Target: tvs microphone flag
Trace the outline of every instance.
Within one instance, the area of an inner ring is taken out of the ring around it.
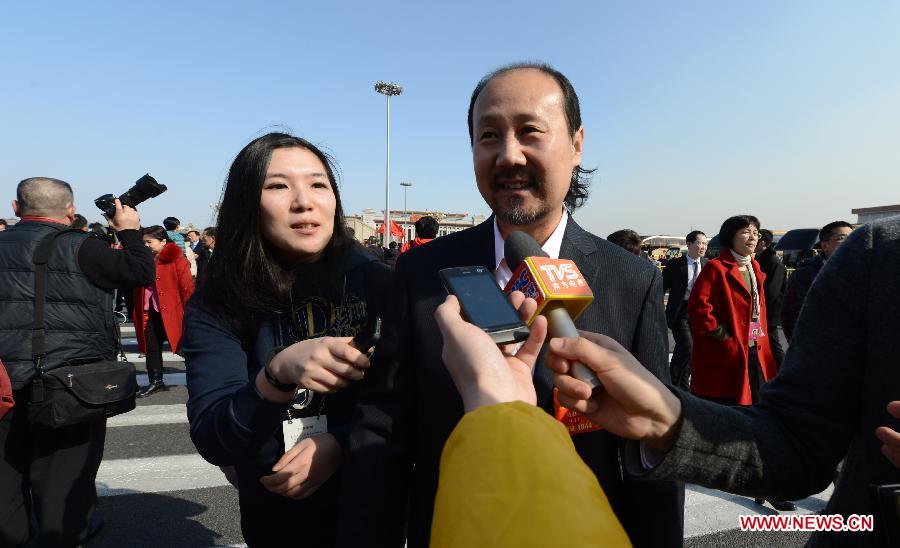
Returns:
[[[504,255],[508,265],[514,270],[513,276],[504,289],[507,293],[516,290],[522,291],[526,296],[535,299],[538,304],[537,314],[545,316],[548,321],[548,332],[551,337],[563,337],[576,338],[580,335],[573,322],[593,301],[592,291],[572,260],[548,258],[537,242],[529,235],[520,231],[511,231],[504,242]],[[600,386],[599,381],[592,371],[582,363],[573,362],[571,374],[593,388]],[[531,317],[529,325],[534,321]]]
[[[524,258],[503,290],[508,294],[513,291],[520,291],[537,302],[538,306],[536,314],[528,321],[530,326],[536,316],[541,314],[547,304],[553,301],[561,302],[572,319],[577,319],[593,300],[593,294],[577,267],[571,260],[532,256]]]

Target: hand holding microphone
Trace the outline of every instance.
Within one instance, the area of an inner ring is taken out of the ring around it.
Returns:
[[[521,291],[528,297],[533,298],[538,304],[537,314],[547,318],[549,338],[579,338],[579,333],[572,320],[581,314],[593,300],[592,291],[572,260],[548,258],[537,242],[529,235],[520,231],[512,231],[505,240],[504,253],[507,264],[513,272],[513,276],[504,289],[506,293]],[[601,385],[595,374],[583,364],[574,362],[571,372],[574,377],[594,388]]]

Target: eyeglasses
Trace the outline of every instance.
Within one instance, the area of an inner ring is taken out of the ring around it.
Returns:
[[[756,237],[758,238],[760,233],[756,230],[744,229],[738,233],[745,236],[749,236]]]

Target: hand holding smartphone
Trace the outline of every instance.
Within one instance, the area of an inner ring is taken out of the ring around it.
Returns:
[[[371,351],[381,338],[382,318],[377,316],[371,321],[351,340],[350,345],[368,356],[371,356]]]
[[[497,283],[492,273],[483,266],[467,267],[448,268],[439,271],[439,276],[448,293],[455,295],[459,301],[464,318],[469,322],[479,327],[487,333],[497,345],[523,341],[528,338],[529,330]]]

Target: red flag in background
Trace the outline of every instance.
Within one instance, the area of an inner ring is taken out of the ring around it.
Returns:
[[[391,227],[390,230],[391,235],[402,241],[404,240],[406,235],[404,230],[395,222],[391,219],[390,224]],[[384,224],[379,226],[377,231],[380,235],[384,233]]]

